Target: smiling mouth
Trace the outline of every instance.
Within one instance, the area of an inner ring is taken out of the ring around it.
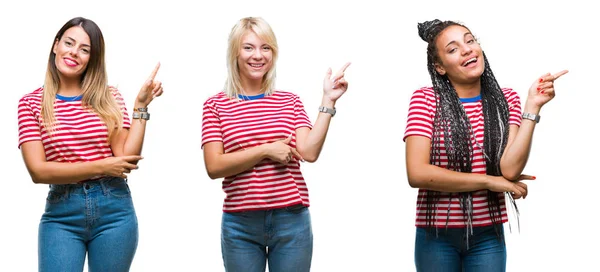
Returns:
[[[249,63],[249,65],[253,68],[261,68],[266,64],[255,64]]]
[[[64,60],[65,64],[71,67],[77,66],[78,64],[75,60],[68,58],[64,58]]]
[[[477,62],[477,58],[476,57],[472,57],[474,58],[471,58],[464,62],[462,65],[464,67],[468,66],[469,64]]]

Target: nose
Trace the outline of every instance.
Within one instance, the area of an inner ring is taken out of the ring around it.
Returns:
[[[468,44],[464,43],[462,43],[461,47],[462,55],[465,56],[471,54],[473,50],[472,49]]]
[[[70,55],[75,56],[77,56],[79,51],[79,49],[75,46],[74,46],[70,48],[69,51]]]
[[[261,50],[259,49],[256,50],[255,49],[252,55],[252,58],[256,60],[258,60],[262,59],[263,55]]]

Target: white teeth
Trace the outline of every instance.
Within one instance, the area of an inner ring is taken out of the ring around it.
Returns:
[[[262,64],[250,64],[250,66],[258,68],[258,67],[262,67],[264,65]]]
[[[463,66],[466,66],[471,63],[476,61],[478,59],[474,58],[473,58],[469,59],[469,60],[465,62]]]

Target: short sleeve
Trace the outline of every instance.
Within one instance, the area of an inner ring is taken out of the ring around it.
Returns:
[[[421,89],[414,92],[410,100],[405,133],[403,139],[404,142],[408,136],[423,136],[431,139],[433,132],[433,120],[435,116],[434,102],[435,98],[433,91],[430,91]]]
[[[522,114],[520,98],[517,92],[516,92],[512,89],[508,88],[504,88],[503,91],[508,104],[509,110],[509,125],[515,125],[520,126],[521,124],[522,118]]]
[[[294,108],[295,117],[294,124],[294,129],[297,129],[303,127],[308,127],[308,128],[312,129],[312,125],[308,116],[306,112],[303,104],[298,96],[295,97]]]
[[[30,141],[42,141],[41,132],[41,125],[33,110],[32,106],[30,101],[24,97],[19,101],[18,108],[18,125],[19,137],[18,148],[20,148],[23,143]]]
[[[207,143],[215,141],[223,142],[223,137],[221,127],[221,123],[218,111],[213,100],[211,98],[205,102],[203,106],[202,121],[202,141],[201,145],[202,147]]]
[[[121,111],[123,116],[123,123],[122,125],[124,129],[129,129],[131,125],[130,117],[129,117],[125,102],[122,96],[119,91],[115,88],[113,87],[109,87],[115,99],[115,100]]]

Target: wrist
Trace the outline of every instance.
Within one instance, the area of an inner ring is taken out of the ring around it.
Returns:
[[[105,175],[102,163],[103,160],[97,160],[95,161],[90,162],[92,167],[92,173],[96,176],[101,175]]]
[[[491,185],[493,182],[493,176],[487,175],[482,175],[481,174],[482,178],[480,181],[480,185],[481,189],[484,189],[491,190]]]
[[[270,147],[271,147],[273,143],[266,143],[257,147],[259,152],[259,157],[260,155],[261,160],[264,159],[270,158],[269,153]]]
[[[526,113],[539,114],[539,113],[541,110],[541,106],[536,105],[532,102],[528,100],[523,108],[523,112]]]
[[[334,108],[335,106],[335,101],[334,101],[330,99],[325,96],[322,99],[321,106],[323,106],[329,108]]]
[[[138,109],[139,108],[147,108],[148,106],[148,104],[145,104],[137,102],[134,105],[134,110]]]

